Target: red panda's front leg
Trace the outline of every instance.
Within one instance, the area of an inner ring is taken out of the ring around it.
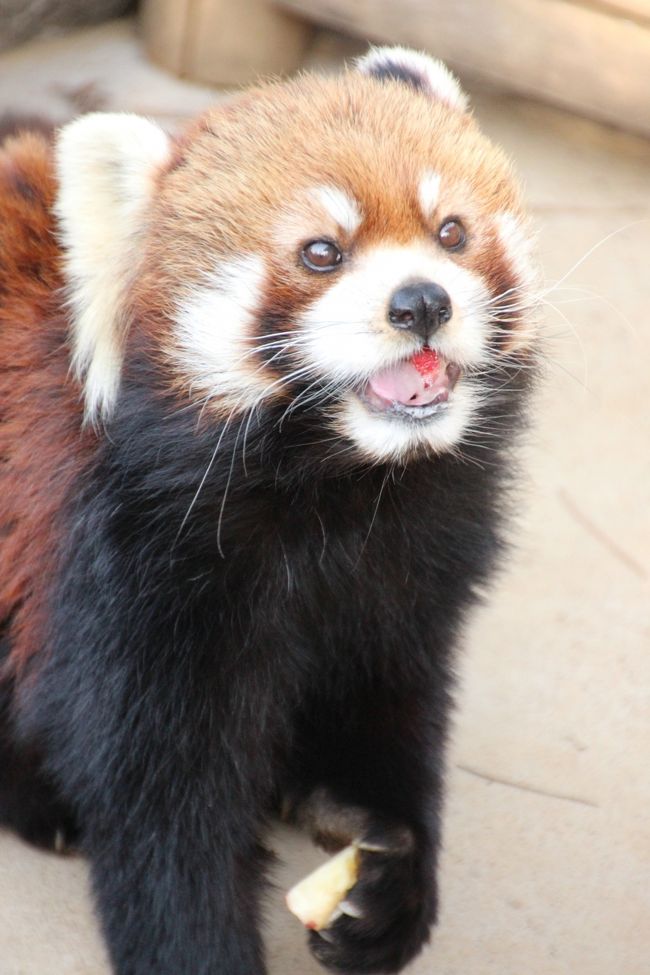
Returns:
[[[324,929],[309,933],[311,951],[323,965],[340,972],[398,972],[416,955],[427,941],[437,913],[436,863],[439,844],[439,815],[442,787],[442,753],[444,744],[447,702],[444,687],[427,687],[425,680],[417,688],[362,686],[342,704],[314,702],[301,732],[301,755],[285,806],[285,817],[306,829],[317,843],[332,852],[354,842],[360,850],[356,880]]]
[[[219,811],[216,805],[188,788],[184,816],[157,803],[156,812],[115,808],[117,815],[96,826],[88,836],[86,850],[91,858],[92,881],[105,938],[116,975],[174,975],[183,971],[207,975],[264,975],[263,949],[257,927],[259,898],[265,856],[252,831],[219,821]]]
[[[116,699],[114,720],[98,705],[93,716],[87,714],[89,739],[95,739],[83,762],[69,751],[64,760],[75,777],[83,778],[81,812],[84,827],[82,849],[90,861],[93,891],[115,975],[177,975],[185,972],[199,975],[264,975],[263,949],[257,928],[259,899],[264,887],[265,853],[258,840],[263,818],[258,787],[264,773],[253,768],[264,749],[240,726],[238,737],[221,746],[222,735],[230,734],[215,722],[193,719],[180,731],[169,720],[153,686],[144,692],[141,702],[124,709]],[[107,723],[104,736],[96,725]],[[188,705],[177,702],[180,711]]]
[[[121,733],[109,727],[105,736],[89,728],[94,743],[79,773],[86,781],[82,789],[81,814],[84,826],[82,849],[90,861],[93,891],[115,975],[177,975],[185,972],[199,975],[264,975],[263,951],[257,927],[259,899],[264,887],[265,852],[257,839],[264,819],[257,787],[264,774],[253,767],[264,749],[240,728],[237,739],[220,748],[221,737],[230,733],[212,721],[192,721],[181,731],[164,717],[164,711],[153,687],[140,703],[122,711],[116,700],[116,719],[123,725]],[[108,720],[99,707],[89,722],[96,724]]]
[[[187,592],[154,607],[133,601],[133,592],[146,593],[137,583],[128,595],[128,578],[123,574],[121,591],[110,584],[105,558],[98,553],[88,573],[83,553],[79,553],[53,625],[55,644],[24,712],[47,747],[49,769],[78,811],[82,828],[81,849],[90,861],[93,890],[115,975],[263,975],[265,968],[257,925],[259,901],[264,888],[265,853],[259,842],[272,783],[269,751],[278,741],[274,715],[281,711],[272,681],[260,678],[261,658],[252,654],[240,670],[233,668],[234,653],[241,648],[206,623],[205,606],[196,607],[197,628],[189,626],[194,613],[182,614]],[[94,588],[102,574],[105,587]]]

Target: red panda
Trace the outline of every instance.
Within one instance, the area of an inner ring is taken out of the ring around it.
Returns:
[[[359,878],[329,930],[309,933],[311,950],[323,964],[339,972],[397,972],[422,948],[435,921],[442,784],[455,648],[465,617],[502,553],[513,443],[535,374],[538,342],[531,306],[535,274],[520,193],[506,157],[480,133],[457,81],[440,62],[404,49],[375,49],[339,77],[303,76],[254,88],[203,116],[175,141],[145,118],[96,114],[73,121],[53,138],[28,132],[5,141],[0,159],[0,820],[43,846],[77,843],[90,860],[94,897],[116,975],[264,975],[259,919],[265,873],[264,828],[278,809],[330,850],[360,842]]]

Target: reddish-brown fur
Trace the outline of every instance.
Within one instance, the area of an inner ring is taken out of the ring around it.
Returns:
[[[55,191],[51,147],[42,135],[28,134],[7,141],[0,154],[0,635],[7,636],[12,649],[11,670],[22,667],[40,642],[37,634],[44,623],[40,610],[45,583],[53,565],[57,513],[68,484],[80,474],[86,440],[93,434],[81,434],[82,411],[78,387],[69,375],[69,357],[66,343],[67,323],[62,306],[60,257],[51,210]]]

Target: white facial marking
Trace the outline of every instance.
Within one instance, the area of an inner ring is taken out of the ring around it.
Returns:
[[[512,213],[506,212],[496,217],[498,235],[513,266],[517,280],[516,288],[512,292],[501,297],[495,304],[495,310],[507,325],[519,318],[512,330],[508,349],[511,351],[531,344],[537,333],[537,323],[533,313],[536,299],[541,287],[540,272],[533,256],[534,239],[527,224]]]
[[[423,215],[427,218],[431,217],[438,203],[440,192],[441,179],[440,175],[431,171],[426,173],[421,180],[419,188],[419,202]]]
[[[414,245],[399,247],[375,247],[359,257],[353,269],[343,273],[328,290],[307,309],[300,322],[300,347],[310,366],[325,378],[358,390],[376,373],[413,355],[421,347],[421,340],[391,326],[388,320],[388,307],[392,293],[406,282],[420,279],[437,283],[447,291],[452,301],[453,318],[432,337],[431,344],[445,358],[463,367],[481,365],[487,353],[487,304],[489,293],[482,279],[445,256],[437,254],[433,245]],[[346,394],[335,424],[338,430],[354,441],[368,457],[376,461],[404,459],[412,452],[424,449],[435,451],[448,450],[459,440],[478,403],[478,392],[462,377],[451,394],[448,408],[429,421],[412,423],[369,409],[352,390]]]
[[[244,409],[257,403],[269,387],[269,379],[250,353],[252,347],[247,340],[263,290],[265,271],[263,260],[254,254],[237,258],[206,277],[206,283],[194,288],[190,296],[179,308],[176,317],[175,338],[176,342],[175,357],[191,382],[191,387],[216,400],[219,406]]]
[[[57,142],[56,155],[59,190],[55,208],[59,220],[73,321],[72,329],[73,365],[79,378],[85,378],[86,417],[92,421],[111,412],[118,390],[122,355],[123,323],[121,319],[124,294],[137,260],[139,238],[146,221],[146,208],[152,193],[154,175],[169,155],[169,139],[156,125],[138,116],[99,113],[83,116],[63,129]]]
[[[351,236],[355,234],[361,224],[362,216],[356,201],[338,187],[325,185],[313,189],[313,194],[329,215],[345,233]]]
[[[509,258],[513,263],[522,288],[533,288],[537,283],[538,271],[533,258],[533,237],[524,222],[511,213],[506,212],[497,216],[497,226],[500,239],[506,250]]]
[[[468,107],[468,100],[458,81],[444,63],[423,53],[404,47],[396,46],[373,48],[364,56],[356,61],[357,69],[364,74],[374,74],[390,70],[392,65],[398,70],[413,75],[432,98],[443,102],[453,109],[460,111],[466,111]]]

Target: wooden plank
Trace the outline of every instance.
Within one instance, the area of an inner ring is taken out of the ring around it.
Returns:
[[[143,0],[140,13],[140,24],[147,51],[152,60],[162,65],[177,75],[183,74],[184,44],[187,18],[191,4],[190,0],[176,0],[176,2],[160,2],[160,0]]]
[[[650,0],[583,0],[587,5],[591,5],[597,8],[602,8],[605,10],[609,10],[623,17],[629,17],[650,22]]]
[[[445,60],[462,75],[478,77],[500,88],[543,99],[593,118],[650,135],[650,30],[639,22],[562,0],[420,0],[282,0],[284,5],[316,20],[374,41],[403,44],[426,49]]]
[[[151,58],[177,74],[194,80],[227,86],[249,83],[262,75],[291,73],[300,65],[313,34],[313,28],[304,20],[274,6],[265,0],[144,0],[141,10],[141,20],[146,48]]]

